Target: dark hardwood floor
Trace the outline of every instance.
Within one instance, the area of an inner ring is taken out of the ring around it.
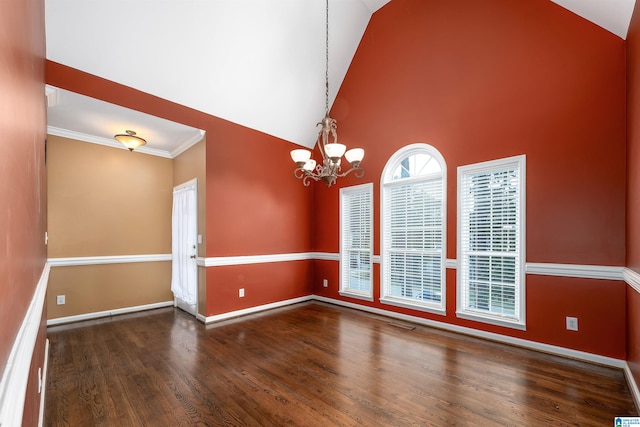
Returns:
[[[612,426],[615,415],[638,415],[622,371],[420,326],[403,324],[394,320],[344,308],[318,303],[306,303],[206,326],[179,310],[172,308],[48,328],[51,347],[46,395],[45,426],[351,426],[358,425],[387,426]]]

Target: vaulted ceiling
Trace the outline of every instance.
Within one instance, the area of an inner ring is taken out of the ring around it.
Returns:
[[[325,1],[319,0],[46,0],[47,58],[51,60],[280,138],[310,148],[314,145],[317,130],[314,125],[324,116],[325,96]],[[198,129],[182,129],[146,115],[50,88],[56,100],[50,103],[49,126],[56,132],[83,135],[96,140],[112,141],[113,133],[123,133],[123,126],[134,127],[149,140],[148,149],[163,152],[170,156],[197,136]],[[332,103],[373,13],[391,0],[329,0],[329,98]],[[635,0],[551,0],[622,38],[626,35]],[[94,102],[98,112],[91,113]]]

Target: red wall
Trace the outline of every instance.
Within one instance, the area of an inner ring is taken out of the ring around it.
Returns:
[[[221,119],[47,60],[46,79],[51,85],[198,128],[206,131],[207,174],[206,191],[207,206],[206,235],[207,257],[238,256],[306,252],[310,251],[311,192],[293,177],[293,166],[289,154],[293,144]],[[206,311],[207,316],[297,297],[310,294],[310,260],[290,263],[271,263],[207,268]],[[238,298],[238,288],[245,288],[245,298]],[[268,285],[263,282],[268,276],[274,279]]]
[[[626,225],[627,251],[626,265],[640,274],[640,132],[640,12],[636,6],[631,22],[627,39],[627,75],[628,95],[627,106],[628,110],[627,139],[627,221]],[[627,290],[628,336],[627,346],[628,364],[634,375],[636,383],[640,385],[640,290],[636,290],[629,286]]]
[[[385,163],[396,150],[415,141],[434,145],[446,159],[448,170],[447,256],[456,257],[456,168],[461,165],[520,154],[527,154],[527,262],[615,265],[625,264],[625,119],[625,42],[558,6],[544,0],[456,0],[394,0],[374,14],[333,107],[332,116],[337,119],[342,142],[367,149],[364,180],[347,177],[329,190],[320,184],[307,189],[291,177],[290,143],[52,62],[47,63],[48,84],[207,130],[207,257],[236,256],[316,251],[338,253],[338,186],[374,182],[375,254],[379,254],[379,179]],[[455,318],[455,270],[447,273],[447,317],[441,317],[375,303],[369,305],[608,356],[638,360],[637,340],[631,327],[629,349],[626,344],[626,288],[621,282],[527,275],[527,332],[521,332]],[[310,276],[316,293],[338,299],[338,263],[331,261],[304,261],[207,268],[207,316],[309,294]],[[630,231],[630,265],[640,266],[640,232]],[[580,332],[566,332],[563,321],[566,315],[579,316]],[[629,298],[630,322],[638,318],[638,308],[633,297]],[[376,300],[379,295],[379,268],[375,265]],[[237,290],[245,287],[246,298],[238,299]],[[330,280],[329,288],[321,288],[324,277]],[[629,216],[637,210],[630,203]]]
[[[46,228],[46,176],[44,167],[44,147],[46,123],[44,84],[44,62],[45,46],[44,23],[44,2],[40,0],[11,0],[0,3],[0,116],[0,349],[0,376],[4,371],[8,356],[13,346],[18,331],[24,319],[46,262],[46,249],[44,245],[44,235]],[[37,378],[33,373],[43,366],[44,346],[44,328],[41,327],[34,353],[25,404],[25,425],[37,425],[39,402],[37,390]]]
[[[456,0],[394,0],[374,14],[332,108],[342,143],[366,148],[364,179],[349,178],[329,189],[318,186],[315,193],[316,218],[313,235],[314,251],[339,252],[339,185],[374,182],[375,254],[380,254],[379,182],[385,163],[396,150],[415,142],[425,142],[437,148],[447,161],[447,258],[456,259],[456,214],[457,166],[526,153],[526,232],[526,262],[608,265],[625,265],[625,41],[558,6],[543,0]],[[626,353],[625,286],[623,282],[527,275],[527,332],[458,319],[455,315],[455,271],[449,270],[447,280],[447,315],[443,317],[377,303],[354,302],[455,324],[623,359]],[[314,292],[339,299],[338,262],[317,261],[314,277]],[[579,316],[580,332],[565,331],[565,316]],[[376,302],[379,291],[379,274],[376,270]],[[332,287],[322,288],[323,278],[328,278]]]

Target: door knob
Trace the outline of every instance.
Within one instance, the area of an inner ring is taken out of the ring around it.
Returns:
[[[191,255],[190,257],[191,259],[195,259],[196,257],[196,255]]]

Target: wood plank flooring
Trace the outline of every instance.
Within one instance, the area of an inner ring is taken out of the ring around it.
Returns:
[[[638,415],[622,371],[540,353],[381,317],[332,305],[310,302],[206,326],[180,310],[170,308],[49,328],[50,356],[46,395],[45,425],[56,426],[445,426],[612,426],[614,416]]]

